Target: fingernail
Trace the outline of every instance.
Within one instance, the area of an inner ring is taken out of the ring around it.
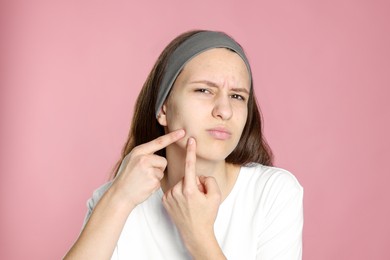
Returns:
[[[184,136],[185,132],[184,129],[179,129],[181,130],[177,130],[176,134],[178,135],[176,136]]]
[[[194,142],[194,140],[191,136],[188,140],[188,144],[192,145]]]

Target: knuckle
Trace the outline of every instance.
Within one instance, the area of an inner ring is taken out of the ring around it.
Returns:
[[[173,187],[168,193],[169,193],[167,197],[168,199],[173,200],[173,197],[174,199],[176,195],[175,195]]]
[[[158,137],[156,140],[155,138],[155,143],[159,146],[160,146],[164,144],[164,140],[163,136]]]
[[[162,157],[162,163],[164,168],[167,166],[168,162],[166,158]]]
[[[142,156],[138,156],[138,163],[142,166],[146,166],[148,162],[148,157],[145,155],[140,155]]]
[[[169,190],[164,194],[164,198],[166,201],[167,202],[171,199],[172,193],[171,195],[171,190]]]
[[[172,190],[172,195],[175,196],[179,196],[181,194],[181,190],[179,186],[177,185],[173,187]]]
[[[167,194],[164,194],[162,198],[162,200],[163,204],[167,204]]]
[[[183,194],[185,197],[189,197],[193,196],[194,192],[194,189],[191,187],[185,187],[183,190]]]
[[[164,173],[163,172],[159,170],[159,172],[158,170],[156,174],[158,179],[160,180],[164,177]]]
[[[164,208],[168,210],[170,207],[171,202],[172,198],[170,192],[167,192],[167,193],[163,195],[162,200],[163,206],[166,207]]]

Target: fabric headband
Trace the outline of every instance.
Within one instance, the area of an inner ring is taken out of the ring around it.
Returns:
[[[176,49],[168,59],[164,76],[160,85],[155,107],[156,116],[157,118],[159,112],[173,85],[177,77],[185,65],[193,58],[204,51],[215,48],[226,48],[231,50],[238,54],[242,58],[246,65],[252,82],[252,77],[250,65],[243,50],[238,43],[237,43],[231,38],[225,34],[220,32],[204,31],[195,34],[186,40],[180,45]]]

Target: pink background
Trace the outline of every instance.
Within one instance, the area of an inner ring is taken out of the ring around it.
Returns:
[[[387,0],[275,1],[157,1],[83,1],[26,1],[0,1],[1,56],[0,129],[0,259],[60,259],[77,237],[86,211],[85,203],[94,189],[107,180],[126,138],[134,102],[142,84],[161,50],[173,37],[186,30],[197,28],[223,30],[234,36],[244,46],[252,64],[256,90],[265,119],[265,133],[277,157],[276,164],[293,172],[305,188],[304,258],[320,260],[339,259],[390,259],[389,245],[390,241],[390,173],[387,163],[390,159],[390,107],[388,101],[390,94],[390,6]]]

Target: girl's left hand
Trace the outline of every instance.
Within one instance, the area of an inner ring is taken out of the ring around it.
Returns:
[[[188,139],[187,147],[184,178],[172,188],[166,192],[163,198],[163,204],[171,218],[177,227],[180,233],[184,243],[191,254],[205,250],[207,246],[216,241],[214,233],[214,224],[221,201],[221,193],[216,180],[212,177],[196,176],[195,166],[196,162],[196,144],[193,138]]]

